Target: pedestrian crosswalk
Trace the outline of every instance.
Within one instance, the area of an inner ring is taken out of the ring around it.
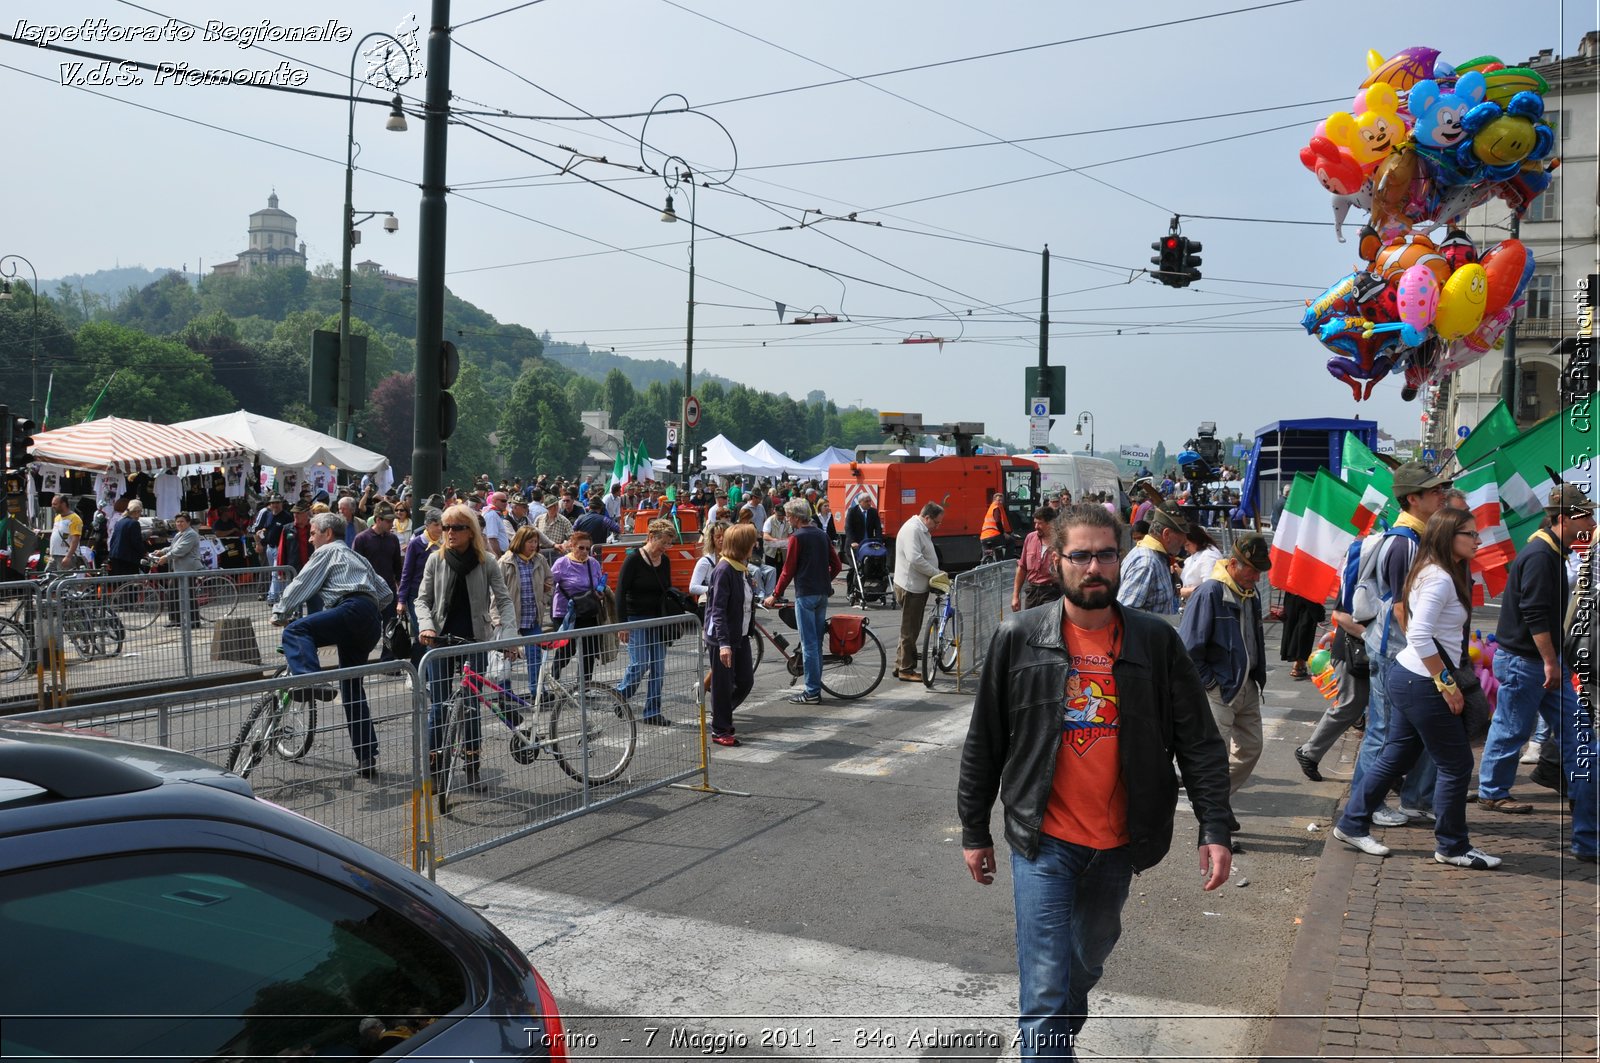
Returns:
[[[482,912],[528,954],[559,998],[574,1058],[659,1057],[674,1036],[682,1049],[718,1035],[737,1048],[742,1037],[748,1048],[727,1055],[823,1059],[943,1057],[924,1049],[943,1046],[956,1055],[1015,1060],[1016,975],[974,974],[955,965],[552,892],[444,869],[439,884]],[[1249,1020],[1184,1002],[1097,991],[1091,998],[1092,1017],[1079,1048],[1081,1058],[1230,1059],[1246,1046]],[[688,1047],[685,1058],[703,1054]]]

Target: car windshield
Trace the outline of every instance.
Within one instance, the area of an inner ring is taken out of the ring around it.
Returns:
[[[0,936],[11,956],[29,958],[0,970],[0,996],[11,1016],[0,1033],[0,1053],[8,1056],[190,1059],[276,1057],[285,1054],[372,1056],[387,1047],[363,1042],[363,1019],[376,1016],[386,1028],[412,1031],[465,1006],[466,983],[460,965],[438,941],[358,891],[287,867],[226,853],[147,853],[52,866],[0,876]],[[346,864],[344,871],[357,887],[363,872]]]

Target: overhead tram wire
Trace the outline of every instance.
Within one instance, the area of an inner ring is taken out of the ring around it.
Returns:
[[[523,0],[525,1],[507,8],[474,18],[462,23],[454,25],[449,28],[452,34],[469,26],[542,3],[545,0]]]

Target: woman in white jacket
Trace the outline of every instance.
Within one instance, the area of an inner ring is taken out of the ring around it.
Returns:
[[[1437,863],[1477,870],[1494,869],[1502,861],[1471,846],[1466,821],[1466,795],[1473,768],[1473,754],[1461,716],[1466,701],[1450,670],[1464,662],[1471,608],[1470,560],[1477,549],[1479,537],[1472,512],[1446,508],[1435,513],[1427,523],[1394,616],[1406,627],[1407,645],[1396,657],[1385,677],[1391,712],[1387,743],[1351,798],[1333,833],[1336,839],[1373,856],[1386,856],[1391,850],[1370,836],[1371,812],[1381,805],[1390,788],[1412,768],[1425,748],[1439,769],[1433,802]]]

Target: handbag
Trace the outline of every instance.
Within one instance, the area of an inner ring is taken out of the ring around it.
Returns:
[[[580,619],[588,619],[596,616],[601,612],[602,600],[595,587],[592,570],[586,562],[586,569],[590,582],[590,589],[570,599],[571,610]]]
[[[411,657],[412,643],[408,623],[404,617],[394,616],[383,624],[382,642],[386,655],[396,660],[405,660]]]
[[[1435,647],[1454,679],[1464,698],[1464,704],[1460,716],[1469,742],[1476,742],[1486,737],[1490,726],[1490,706],[1475,670],[1469,666],[1454,665],[1435,638]],[[1467,660],[1467,655],[1462,653],[1463,662]]]

